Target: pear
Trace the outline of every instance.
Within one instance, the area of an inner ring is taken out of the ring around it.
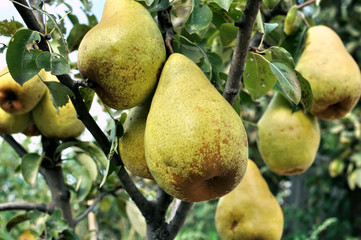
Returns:
[[[241,180],[246,168],[248,156],[248,143],[246,133],[241,118],[223,97],[219,93],[208,80],[199,67],[189,59],[183,55],[176,53],[169,57],[163,68],[156,91],[152,100],[150,111],[147,118],[144,141],[146,161],[153,178],[162,189],[173,197],[186,201],[192,202],[205,201],[221,197],[235,188]]]
[[[267,183],[262,176],[256,164],[251,160],[249,160],[247,169],[243,179],[239,185],[231,192],[220,199],[217,206],[215,217],[216,228],[222,240],[253,240],[257,239],[268,240],[280,240],[283,232],[284,220],[282,210],[276,199],[269,190]]]
[[[77,118],[77,114],[75,109],[70,99],[67,104],[59,108],[59,112],[58,114],[52,102],[49,90],[47,90],[43,97],[36,107],[32,111],[32,117],[35,124],[40,133],[46,137],[51,138],[58,139],[62,140],[79,136],[83,132],[85,127],[81,121]],[[49,73],[49,81],[58,81],[57,78]]]
[[[0,109],[0,134],[12,134],[21,132],[27,128],[27,127],[31,122],[31,114],[29,113],[21,114],[17,114],[17,115],[6,112],[1,108]]]
[[[144,143],[144,134],[146,123],[151,101],[149,100],[144,103],[139,105],[135,108],[131,109],[124,124],[124,132],[123,136],[119,140],[119,151],[121,155],[122,160],[126,168],[135,175],[144,178],[153,179],[153,178],[147,166],[145,158]]]
[[[104,9],[101,21],[85,35],[79,46],[78,55],[78,68],[83,77],[97,84],[94,89],[102,101],[107,105],[115,109],[127,109],[138,105],[144,101],[150,96],[156,85],[156,83],[165,60],[165,47],[162,36],[156,24],[148,11],[139,3],[133,0],[107,0]]]
[[[41,81],[46,81],[46,72],[42,69],[39,73],[29,80],[22,85],[18,84],[11,76],[9,71],[6,66],[0,73],[0,107],[4,110],[9,113],[16,114],[23,114],[31,111],[40,100],[43,96],[46,90],[46,85]]]
[[[320,130],[318,122],[314,116],[307,114],[301,109],[297,111],[293,112],[291,105],[281,94],[277,93],[273,98],[263,115],[257,123],[258,129],[258,147],[263,159],[270,169],[274,172],[281,175],[292,175],[299,174],[307,170],[312,164],[315,158],[320,142]]]
[[[324,120],[331,120],[340,118],[344,116],[353,109],[359,98],[361,93],[361,76],[359,67],[352,57],[347,51],[340,38],[331,28],[324,26],[315,26],[308,29],[305,46],[295,69],[302,74],[310,83],[313,93],[314,101],[310,112],[315,116]]]

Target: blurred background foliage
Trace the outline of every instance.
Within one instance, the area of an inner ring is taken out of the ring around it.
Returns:
[[[267,107],[271,94],[255,101],[245,91],[241,91],[234,107],[237,111],[242,113],[249,139],[250,151],[250,158],[256,162],[274,194],[281,204],[285,217],[284,240],[337,239],[355,240],[361,237],[361,149],[359,142],[361,131],[361,104],[359,103],[352,112],[342,119],[329,122],[319,120],[322,131],[320,148],[315,162],[306,173],[291,177],[279,176],[271,172],[264,164],[256,145],[256,129],[254,125]],[[189,56],[200,66],[220,92],[223,90],[232,49],[234,43],[233,22],[238,20],[242,14],[238,9],[242,8],[246,1],[241,0],[233,2],[228,13],[210,0],[207,3],[213,14],[212,24],[194,34],[181,27],[188,24],[175,17],[186,13],[190,10],[184,7],[187,1],[175,1],[173,10],[175,31],[174,49]],[[349,51],[361,67],[361,2],[357,0],[322,0],[319,6],[311,5],[304,8],[303,12],[311,24],[321,24],[330,26],[338,33]],[[25,183],[20,173],[20,160],[17,155],[7,143],[0,139],[1,164],[0,169],[0,202],[24,201],[33,202],[50,202],[50,194],[42,177],[39,178],[34,188]],[[127,206],[129,199],[125,193],[121,193],[116,196],[109,195],[104,198],[93,211],[96,215],[99,231],[98,239],[143,239],[142,234],[133,226],[141,221],[131,223]],[[196,203],[176,239],[211,240],[219,239],[215,228],[214,217],[217,200],[206,202]],[[304,1],[284,0],[271,11],[263,9],[265,22],[279,23],[279,27],[266,37],[265,45],[280,45],[286,48],[297,60],[303,35],[302,26],[294,35],[286,36],[283,31],[283,22],[288,9],[293,5]],[[15,239],[25,230],[31,228],[31,221],[17,225],[8,232],[6,226],[9,220],[23,213],[16,211],[7,211],[0,214],[0,239]],[[153,182],[135,178],[133,179],[146,195],[154,196],[155,187]],[[88,219],[77,225],[77,233],[84,239],[92,239],[88,229]],[[69,169],[76,166],[70,161],[64,164],[70,188],[74,177]],[[74,210],[81,212],[85,210],[87,204],[73,200]],[[109,178],[105,188],[112,189],[119,187],[116,179]],[[85,11],[89,13],[89,27],[96,23],[89,12],[90,7]],[[22,144],[27,148],[32,144],[30,139],[25,139]],[[256,34],[252,43],[256,45],[259,40]],[[77,43],[73,41],[72,48],[76,49]]]

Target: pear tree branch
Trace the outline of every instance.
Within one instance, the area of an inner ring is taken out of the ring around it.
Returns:
[[[236,42],[232,59],[231,66],[229,72],[228,79],[224,91],[223,96],[232,106],[241,86],[241,81],[244,70],[245,64],[247,58],[249,45],[253,29],[257,15],[261,6],[262,0],[248,0],[245,7],[241,20],[235,24],[239,27],[237,35]]]
[[[1,137],[13,148],[20,157],[22,157],[27,153],[26,149],[15,140],[11,135],[5,134],[0,134]]]
[[[47,204],[42,203],[38,203],[20,202],[10,202],[6,203],[1,203],[0,206],[0,213],[1,211],[16,210],[28,210],[26,211],[33,210],[37,210],[45,213],[52,214],[54,210],[54,208]]]
[[[106,136],[96,123],[92,117],[87,109],[79,92],[79,86],[78,82],[73,80],[69,75],[65,74],[57,76],[60,82],[65,85],[73,91],[74,95],[71,100],[77,112],[78,117],[84,124],[98,143],[105,154],[108,154],[110,150],[110,142]],[[122,161],[119,155],[114,154],[111,160],[117,165],[121,165],[121,169],[118,173],[118,177],[122,183],[124,188],[135,203],[143,214],[146,212],[150,212],[152,208],[151,205],[138,189],[125,170],[123,166]],[[44,33],[43,29],[37,21],[33,13],[30,9],[22,6],[28,6],[26,0],[13,0],[13,4],[20,14],[29,29],[40,32]],[[49,47],[44,39],[42,37],[42,41],[38,44],[39,48],[43,51],[49,51]]]

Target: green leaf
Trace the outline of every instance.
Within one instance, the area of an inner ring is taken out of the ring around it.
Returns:
[[[220,26],[220,37],[222,44],[224,47],[233,46],[235,45],[236,38],[238,33],[238,27],[237,27],[232,23],[225,23]]]
[[[64,57],[56,53],[44,52],[42,52],[36,59],[36,64],[39,69],[43,68],[47,71],[52,71],[50,72],[54,75],[59,75],[66,74],[70,71],[70,67],[68,63]]]
[[[9,21],[7,20],[0,21],[0,36],[2,35],[7,37],[11,37],[14,34],[20,29],[24,27],[23,26],[20,22],[15,21],[14,18]]]
[[[40,70],[37,66],[35,60],[39,54],[40,55],[41,51],[32,49],[33,45],[37,43],[41,40],[39,33],[28,29],[22,29],[17,31],[10,41],[8,47],[6,54],[6,62],[10,73],[13,78],[17,82],[21,85],[36,75]]]
[[[82,87],[78,89],[83,99],[84,103],[85,104],[88,111],[91,109],[92,103],[95,95],[95,91],[90,88],[86,88]]]
[[[93,182],[89,174],[88,169],[87,169],[84,167],[80,167],[77,169],[72,169],[73,173],[77,179],[77,184],[76,188],[77,196],[77,200],[80,202],[84,200],[89,194],[90,193],[92,188]]]
[[[36,182],[40,166],[45,154],[45,152],[41,155],[40,155],[36,153],[28,153],[23,156],[22,161],[22,174],[26,182],[32,186],[34,186]]]
[[[272,61],[278,61],[282,62],[286,64],[291,68],[294,69],[295,67],[294,59],[293,58],[291,54],[284,48],[276,46],[273,46],[269,48],[268,47],[267,51],[271,52]]]
[[[85,153],[78,153],[77,155],[76,153],[75,160],[77,161],[86,169],[89,175],[91,180],[94,182],[97,180],[98,174],[98,169],[97,165],[92,157]]]
[[[228,11],[231,4],[233,0],[214,0],[220,7],[227,11]]]
[[[300,103],[301,95],[301,88],[296,74],[294,70],[292,69],[286,64],[282,62],[278,61],[272,61],[270,64],[271,69],[274,74],[278,80],[279,83],[284,92],[289,99],[296,104]]]
[[[210,8],[206,5],[201,6],[198,4],[196,2],[193,10],[186,22],[185,25],[186,28],[189,33],[193,33],[207,28],[211,23],[213,14]]]
[[[70,96],[74,96],[74,93],[67,87],[63,84],[59,82],[51,81],[47,81],[45,82],[44,82],[47,86],[49,90],[53,104],[57,111],[58,113],[58,108],[63,106],[67,104],[69,100],[68,94]]]
[[[259,9],[256,19],[256,26],[258,27],[258,31],[263,34],[264,33],[265,33],[263,20],[262,17],[260,10]]]
[[[277,28],[279,25],[278,23],[264,23],[265,34],[268,34]]]
[[[81,41],[85,35],[91,28],[90,26],[83,24],[78,24],[74,25],[69,34],[67,39],[68,47],[69,51],[71,52],[78,49],[79,45]]]
[[[156,3],[155,3],[153,8],[148,11],[150,12],[156,12],[166,10],[169,6],[169,0],[157,0]]]
[[[264,4],[266,8],[271,9],[275,7],[279,2],[281,0],[263,0],[263,4]]]
[[[151,6],[153,4],[154,0],[145,0],[145,2],[147,6]]]
[[[6,230],[9,232],[17,225],[21,223],[29,220],[30,218],[29,219],[29,214],[27,213],[19,215],[18,215],[14,217],[10,220],[7,222],[6,226]]]
[[[121,167],[122,166],[116,166],[109,158],[107,161],[107,165],[105,173],[103,176],[103,178],[100,184],[99,188],[101,188],[105,183],[108,178],[113,172],[118,173]]]
[[[246,66],[244,71],[243,80],[246,88],[251,95],[253,99],[257,99],[263,96],[272,89],[277,79],[275,77],[271,70],[269,62],[262,56],[256,53],[249,52],[246,62]]]
[[[48,232],[52,231],[61,232],[67,229],[68,227],[68,223],[62,218],[62,214],[60,210],[58,209],[56,210],[55,210],[47,220],[46,223],[46,228]]]
[[[310,83],[302,76],[299,72],[295,71],[300,84],[301,90],[301,99],[300,101],[302,105],[305,112],[309,112],[311,110],[313,102],[313,94]]]
[[[288,50],[293,57],[296,63],[297,62],[303,50],[305,41],[304,40],[306,36],[307,31],[307,27],[303,27],[302,31],[297,31],[296,33],[292,35],[288,35],[284,40],[280,46]]]
[[[316,0],[315,2],[316,6],[319,6],[321,1],[322,0]]]

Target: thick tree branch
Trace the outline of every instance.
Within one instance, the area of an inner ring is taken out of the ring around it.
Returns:
[[[54,210],[54,208],[49,205],[41,203],[37,203],[21,202],[10,202],[8,203],[1,203],[0,206],[0,211],[15,210],[28,210],[26,211],[33,210],[37,210],[46,213],[52,214]]]
[[[232,106],[241,86],[241,80],[244,70],[245,64],[247,57],[249,45],[254,24],[262,2],[262,0],[248,0],[243,13],[241,20],[236,24],[239,28],[236,40],[233,56],[226,86],[224,90],[223,96]]]
[[[178,208],[174,217],[170,222],[167,227],[170,234],[169,239],[174,239],[175,237],[178,233],[181,227],[184,223],[188,214],[192,207],[194,203],[190,202],[181,202]]]
[[[11,135],[5,134],[0,134],[1,137],[13,148],[20,157],[23,157],[27,152],[24,147],[19,144]]]

